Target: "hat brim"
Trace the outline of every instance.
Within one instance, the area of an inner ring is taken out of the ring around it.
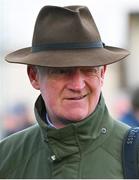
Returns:
[[[26,64],[43,66],[56,67],[66,67],[85,66],[98,66],[110,64],[114,63],[121,60],[127,56],[129,55],[129,51],[126,50],[121,48],[107,46],[104,48],[82,49],[62,50],[51,50],[43,51],[32,53],[31,51],[31,47],[26,48],[18,50],[7,55],[5,58],[6,61],[12,63]]]

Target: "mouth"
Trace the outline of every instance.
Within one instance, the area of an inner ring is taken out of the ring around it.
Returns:
[[[78,96],[74,97],[66,98],[66,100],[81,100],[85,98],[88,94],[84,94],[86,95]]]

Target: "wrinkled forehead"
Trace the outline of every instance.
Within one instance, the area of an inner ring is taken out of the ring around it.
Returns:
[[[39,73],[43,75],[48,74],[48,75],[51,74],[49,75],[56,74],[54,75],[58,74],[57,75],[63,74],[63,75],[75,73],[78,70],[82,71],[80,72],[89,73],[97,73],[101,70],[100,69],[104,67],[105,66],[84,66],[68,67],[55,67],[39,66],[35,66],[35,68]]]

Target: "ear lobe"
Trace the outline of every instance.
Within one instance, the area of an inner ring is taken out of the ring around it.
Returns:
[[[39,82],[39,78],[38,75],[37,70],[34,66],[28,65],[27,68],[27,73],[30,81],[32,85],[35,89],[40,90]]]

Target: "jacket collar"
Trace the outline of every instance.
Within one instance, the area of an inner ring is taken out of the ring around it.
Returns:
[[[44,103],[44,102],[41,96],[39,96],[35,104],[35,112],[36,118],[40,127],[42,136],[44,141],[48,142],[53,152],[57,157],[59,159],[73,153],[80,151],[84,152],[90,143],[94,143],[95,144],[91,147],[94,149],[102,143],[109,136],[113,126],[113,122],[109,114],[102,95],[101,94],[100,100],[97,106],[95,111],[88,117],[83,120],[83,121],[75,123],[72,123],[68,125],[64,128],[59,129],[49,128],[45,121],[46,109]]]

